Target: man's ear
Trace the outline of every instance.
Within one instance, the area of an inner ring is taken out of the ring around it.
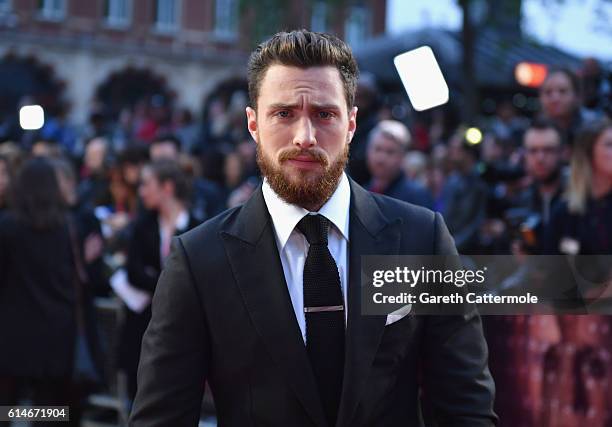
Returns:
[[[351,142],[353,137],[356,130],[356,120],[358,109],[359,108],[355,106],[349,111],[348,124],[348,133],[347,142],[349,143]]]
[[[256,112],[253,108],[249,107],[246,107],[246,111],[247,123],[248,130],[255,142],[257,143],[258,139],[258,132],[256,116]]]

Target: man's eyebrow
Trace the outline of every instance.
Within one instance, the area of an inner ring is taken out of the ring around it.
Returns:
[[[312,103],[312,104],[315,109],[324,110],[330,110],[328,109],[335,110],[339,110],[341,109],[340,105],[331,103],[326,103],[320,104],[316,103]]]
[[[292,103],[294,104],[288,103],[273,103],[275,104],[271,104],[266,108],[269,109],[290,109],[297,108],[298,106],[298,104]]]
[[[301,104],[293,103],[275,103],[268,106],[268,109],[274,110],[279,109],[292,109],[299,108]],[[341,108],[339,105],[331,103],[321,103],[323,104],[315,103],[311,103],[311,105],[314,109],[321,110],[329,109],[334,110],[340,110]]]

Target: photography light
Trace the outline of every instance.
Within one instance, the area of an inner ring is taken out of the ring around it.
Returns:
[[[23,130],[37,130],[43,127],[44,123],[44,112],[43,108],[39,105],[27,105],[22,107],[19,112],[19,119],[20,125]]]
[[[423,46],[416,49],[400,54],[394,58],[394,63],[414,109],[417,111],[422,111],[442,105],[448,102],[449,98],[449,90],[439,65],[430,46]]]
[[[465,137],[468,143],[469,143],[473,145],[479,144],[482,140],[482,133],[479,129],[475,127],[471,127],[466,130]]]

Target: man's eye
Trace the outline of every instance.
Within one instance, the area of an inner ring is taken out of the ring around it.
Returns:
[[[324,119],[329,119],[333,117],[333,113],[326,111],[319,111],[318,114],[319,118]]]
[[[281,110],[276,113],[276,117],[277,116],[281,118],[288,118],[290,115],[289,111],[285,110]]]

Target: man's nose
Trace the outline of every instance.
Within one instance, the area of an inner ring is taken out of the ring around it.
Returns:
[[[312,125],[310,118],[301,118],[296,124],[296,130],[294,138],[293,143],[301,148],[309,148],[316,145],[315,129]]]
[[[536,159],[541,162],[545,160],[547,156],[544,150],[538,150],[536,153]]]

